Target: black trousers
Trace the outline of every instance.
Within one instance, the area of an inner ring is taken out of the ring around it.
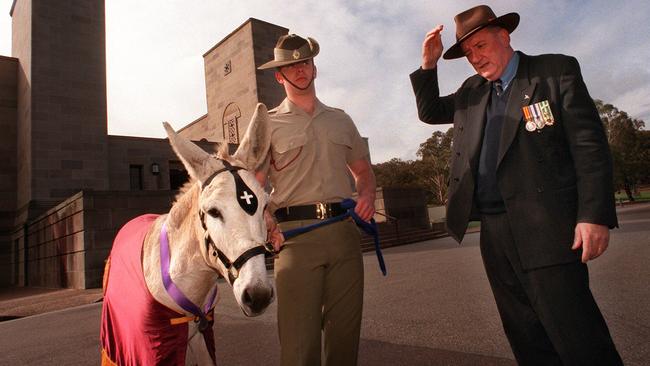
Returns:
[[[480,244],[481,252],[486,271],[498,308],[505,332],[517,361],[521,365],[604,365],[623,365],[612,339],[607,326],[589,288],[589,282],[587,266],[580,262],[559,265],[526,271],[522,268],[510,229],[507,214],[482,215]]]

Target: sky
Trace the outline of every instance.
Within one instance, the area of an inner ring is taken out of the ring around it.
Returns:
[[[421,46],[424,35],[437,24],[444,24],[443,43],[446,49],[455,42],[454,15],[480,3],[462,0],[414,1],[374,0],[306,0],[300,1],[242,0],[227,1],[217,0],[106,0],[106,21],[108,129],[109,134],[150,137],[165,137],[160,121],[168,121],[177,129],[207,113],[203,58],[202,54],[251,17],[289,28],[291,33],[313,37],[320,43],[321,51],[315,61],[319,71],[316,83],[318,98],[325,104],[344,109],[354,120],[362,136],[368,137],[373,163],[379,163],[393,158],[415,159],[418,147],[436,130],[446,131],[452,125],[430,126],[419,121],[408,75],[420,66]],[[591,96],[612,104],[634,117],[650,123],[650,24],[647,20],[650,10],[649,1],[574,0],[560,1],[503,0],[489,3],[497,16],[516,11],[521,17],[520,25],[511,35],[512,47],[527,54],[562,53],[577,57]],[[442,60],[438,63],[441,94],[453,93],[474,71],[464,58],[450,61]],[[0,0],[0,55],[11,56],[11,0]]]

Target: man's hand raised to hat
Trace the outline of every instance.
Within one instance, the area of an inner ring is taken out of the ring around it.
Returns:
[[[435,68],[439,59],[442,55],[443,47],[440,34],[443,29],[443,25],[439,25],[426,34],[422,47],[422,69],[426,70]]]

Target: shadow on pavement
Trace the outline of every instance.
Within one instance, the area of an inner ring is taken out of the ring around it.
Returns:
[[[274,366],[279,365],[280,353],[276,325],[256,320],[252,318],[247,320],[228,316],[223,316],[215,325],[217,363],[224,365],[259,365]],[[359,366],[389,365],[394,366],[477,366],[512,366],[517,364],[511,359],[440,349],[397,344],[381,341],[361,338],[359,356]],[[251,351],[241,352],[247,348]]]
[[[361,339],[360,349],[359,366],[365,366],[389,364],[393,366],[410,366],[414,365],[431,366],[440,366],[444,365],[455,366],[473,366],[477,365],[486,366],[517,365],[514,360],[496,357],[439,349],[396,344],[381,341]]]

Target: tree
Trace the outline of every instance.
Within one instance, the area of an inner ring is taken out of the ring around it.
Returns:
[[[639,176],[641,183],[646,184],[650,184],[650,131],[644,130],[640,130],[638,135],[639,141],[639,150],[641,155],[639,159],[645,163],[640,167],[639,172]]]
[[[409,160],[405,161],[397,158],[394,158],[386,162],[374,165],[372,166],[376,177],[377,185],[383,187],[422,188],[418,181],[419,179],[413,161]]]
[[[633,192],[638,184],[649,182],[650,158],[649,140],[647,132],[642,130],[645,125],[644,121],[632,118],[625,112],[620,110],[611,104],[606,104],[600,100],[594,100],[606,132],[612,155],[614,172],[614,182],[616,190],[623,189],[626,193],[630,201],[634,201]]]
[[[422,173],[422,178],[427,190],[433,197],[433,202],[442,205],[446,204],[447,200],[447,191],[450,172],[450,163],[451,151],[453,140],[453,127],[444,132],[437,131],[421,145],[416,155],[422,159],[416,163],[420,165],[419,169]]]
[[[378,186],[387,187],[418,188],[425,190],[427,194],[427,203],[431,204],[444,205],[447,201],[447,191],[449,176],[449,169],[453,132],[453,127],[446,132],[435,131],[425,142],[421,144],[417,152],[419,159],[414,161],[410,160],[405,161],[395,158],[383,163],[377,164],[373,166]]]

